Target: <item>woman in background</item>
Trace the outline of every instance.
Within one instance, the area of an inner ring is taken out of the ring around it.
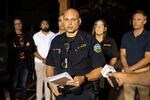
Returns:
[[[17,87],[19,84],[20,88],[20,95],[19,100],[26,100],[26,95],[27,81],[29,73],[34,67],[33,53],[37,52],[36,51],[36,48],[34,42],[32,38],[28,33],[23,30],[23,24],[21,19],[19,18],[15,18],[13,22],[14,28],[14,30],[8,34],[7,40],[8,52],[8,57],[7,68],[10,75],[10,100],[15,100],[17,99],[16,96]]]
[[[94,24],[92,32],[92,34],[100,44],[102,48],[106,63],[107,64],[111,65],[112,66],[116,66],[114,65],[118,62],[117,61],[119,54],[118,49],[116,43],[114,39],[109,37],[106,35],[107,31],[107,25],[105,21],[106,20],[100,19],[98,20],[94,23]],[[108,82],[106,78],[105,80],[102,76],[102,78],[100,78],[100,94],[99,92],[98,99],[101,100],[108,100],[110,87],[109,83]]]

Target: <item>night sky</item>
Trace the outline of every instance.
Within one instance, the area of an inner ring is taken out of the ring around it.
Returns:
[[[130,28],[129,22],[132,12],[138,9],[140,10],[144,10],[148,16],[149,18],[150,14],[150,9],[148,6],[148,0],[70,0],[70,6],[79,10],[82,19],[82,23],[80,28],[86,31],[91,32],[94,21],[100,18],[101,18],[105,19],[108,25],[108,35],[112,36],[113,37],[120,42],[120,40],[122,36],[125,32],[129,31],[131,27]],[[50,21],[50,27],[52,31],[56,32],[58,28],[57,19],[59,12],[59,4],[57,0],[6,0],[4,1],[0,0],[0,5],[1,9],[0,10],[1,14],[0,19],[0,29],[1,41],[3,41],[5,36],[3,34],[11,30],[12,25],[11,23],[12,19],[16,16],[22,16],[23,20],[24,20],[25,28],[26,29],[30,31],[32,30],[32,34],[39,30],[39,23],[42,18],[48,18]],[[150,22],[148,18],[148,23],[147,23],[146,27],[149,31],[150,27]]]

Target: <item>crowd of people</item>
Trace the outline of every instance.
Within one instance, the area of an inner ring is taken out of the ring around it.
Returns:
[[[107,22],[103,19],[99,19],[95,21],[91,34],[79,29],[82,22],[79,12],[76,9],[70,8],[63,13],[65,14],[60,14],[58,20],[58,25],[59,29],[57,33],[51,32],[49,22],[47,19],[42,19],[40,22],[40,31],[31,36],[27,32],[23,30],[23,23],[21,18],[15,18],[13,22],[14,30],[8,34],[7,42],[9,51],[8,56],[8,71],[10,75],[10,100],[16,100],[16,89],[19,82],[21,96],[20,94],[19,100],[26,100],[26,94],[27,82],[29,74],[35,71],[36,79],[36,100],[42,100],[43,97],[47,100],[108,100],[110,88],[114,87],[113,81],[108,78],[107,79],[102,76],[101,71],[104,65],[107,64],[115,67],[120,59],[123,66],[122,72],[108,73],[108,76],[114,77],[117,82],[119,86],[123,85],[124,94],[125,100],[134,100],[135,96],[135,90],[137,89],[139,93],[140,100],[150,100],[149,92],[150,80],[149,74],[150,75],[149,67],[150,69],[150,34],[144,27],[147,21],[147,17],[143,11],[136,11],[133,15],[131,21],[132,30],[124,34],[122,38],[120,50],[120,55],[119,53],[119,49],[114,38],[107,36]],[[66,85],[61,86],[57,86],[52,83],[46,81],[47,78],[64,72],[68,72],[72,76],[72,80],[67,81]],[[43,88],[44,90],[44,96],[43,93]]]

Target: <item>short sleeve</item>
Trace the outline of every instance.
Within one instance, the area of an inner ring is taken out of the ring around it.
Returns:
[[[118,48],[114,39],[111,39],[112,50],[110,51],[112,51],[111,54],[112,57],[119,57],[119,53]]]
[[[146,38],[147,43],[146,41],[147,44],[146,45],[146,51],[149,52],[150,52],[150,32],[148,32]]]
[[[127,45],[126,40],[126,36],[124,34],[121,40],[121,48],[126,48],[126,43]]]
[[[52,53],[53,55],[53,50],[54,46],[53,45],[54,43],[52,41],[52,43],[47,56],[46,59],[46,65],[53,66],[54,66],[54,61],[53,57]]]

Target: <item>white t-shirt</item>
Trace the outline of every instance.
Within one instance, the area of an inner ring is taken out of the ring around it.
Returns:
[[[44,58],[46,58],[48,54],[51,43],[51,42],[54,38],[56,35],[56,34],[50,31],[47,35],[43,34],[42,31],[38,31],[40,32],[35,33],[33,36],[34,41],[36,46],[37,46],[37,50],[40,55]],[[35,62],[40,62],[40,63],[43,61],[39,60],[36,56],[35,58]]]

